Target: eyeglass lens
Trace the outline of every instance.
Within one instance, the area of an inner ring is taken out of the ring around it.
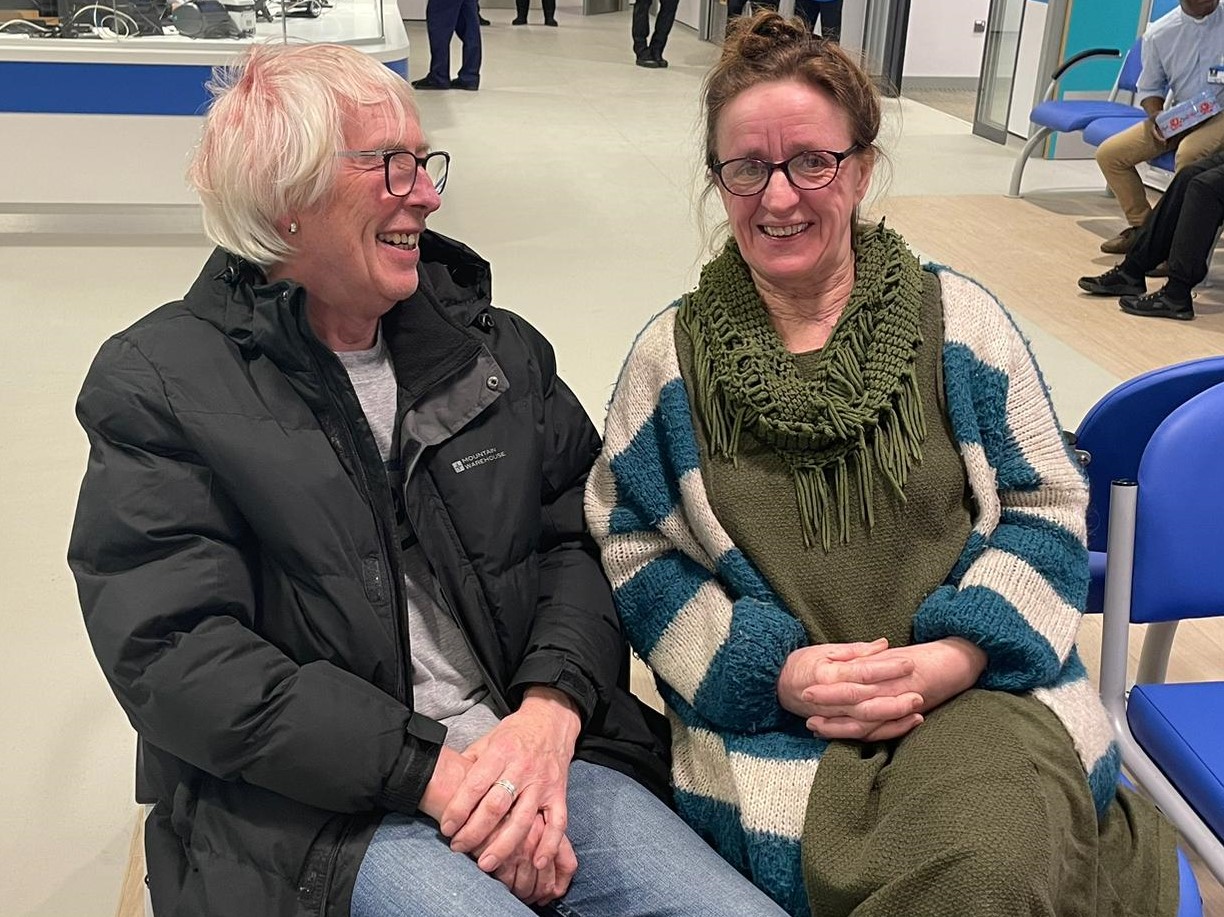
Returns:
[[[389,191],[395,196],[406,196],[410,194],[415,184],[419,165],[423,166],[428,177],[436,190],[440,192],[445,184],[448,168],[448,159],[446,155],[437,151],[420,158],[408,151],[394,153],[387,160],[387,179]]]
[[[786,171],[792,184],[803,190],[816,190],[831,182],[838,171],[838,159],[826,151],[804,151],[795,155],[781,167]],[[740,194],[752,194],[764,189],[774,170],[769,163],[760,160],[745,158],[725,163],[720,174],[723,182],[730,192]]]

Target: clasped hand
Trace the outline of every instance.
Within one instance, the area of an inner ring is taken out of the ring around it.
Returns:
[[[986,664],[986,654],[971,642],[955,637],[890,649],[885,638],[869,643],[825,644],[801,648],[789,654],[779,677],[777,691],[782,708],[805,718],[808,729],[822,738],[867,741],[885,741],[902,737],[923,722],[924,714],[976,684]]]
[[[450,839],[452,850],[473,856],[480,868],[502,881],[521,901],[541,905],[565,895],[577,866],[576,856],[565,834],[567,823],[566,795],[568,772],[580,726],[577,708],[567,696],[553,688],[533,687],[527,690],[521,707],[461,754],[443,748],[420,809],[438,821],[441,833]],[[509,783],[516,790],[512,794],[501,780]]]

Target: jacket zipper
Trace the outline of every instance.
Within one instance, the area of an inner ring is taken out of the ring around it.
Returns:
[[[336,869],[339,853],[346,841],[351,831],[353,820],[352,815],[345,818],[344,825],[330,853],[325,873],[320,906],[320,917],[327,917],[329,909],[329,897]]]
[[[435,581],[438,586],[437,595],[447,613],[455,623],[462,636],[470,656],[475,662],[480,673],[489,689],[490,694],[501,709],[501,717],[508,716],[512,711],[502,690],[493,678],[476,651],[464,624],[459,618],[440,581],[435,577]]]
[[[502,690],[485,665],[476,651],[465,623],[461,620],[447,594],[441,580],[434,571],[435,565],[429,554],[425,541],[418,539],[418,543],[430,569],[430,573],[435,585],[434,594],[444,610],[455,624],[463,639],[466,647],[491,695],[503,712],[502,716],[509,715],[512,711]],[[406,513],[409,506],[408,486],[411,475],[416,470],[425,451],[423,447],[417,453],[404,473],[401,488]],[[419,528],[413,523],[414,530]]]
[[[356,470],[359,488],[369,507],[374,520],[380,547],[380,559],[388,575],[396,632],[397,679],[396,692],[397,699],[412,709],[407,686],[412,682],[407,671],[407,631],[400,583],[396,582],[398,568],[391,560],[388,545],[388,537],[382,516],[375,506],[365,464],[356,444],[356,437],[349,424],[347,416],[339,404],[335,393],[326,376],[326,372],[317,355],[312,353],[318,371],[326,389],[331,409],[338,419],[346,439],[344,446],[349,452]]]

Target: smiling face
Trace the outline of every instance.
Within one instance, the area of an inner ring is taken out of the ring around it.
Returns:
[[[417,287],[418,241],[428,216],[440,206],[440,196],[422,169],[409,196],[396,198],[387,191],[382,157],[337,157],[333,189],[322,201],[287,217],[298,224],[298,232],[289,237],[295,252],[268,272],[270,278],[288,277],[305,287],[312,326],[344,324],[356,326],[373,323],[397,302],[411,296]],[[415,115],[407,112],[402,130],[389,113],[375,110],[359,119],[349,119],[343,144],[347,150],[409,150],[422,156],[429,150]]]
[[[758,284],[778,290],[801,290],[816,286],[853,264],[851,233],[854,210],[867,193],[872,169],[871,152],[853,154],[843,161],[833,182],[815,190],[799,190],[792,186],[780,169],[774,172],[763,192],[747,197],[735,196],[717,183],[733,235]],[[854,143],[847,115],[824,93],[802,82],[788,80],[757,84],[739,94],[724,107],[716,125],[716,154],[719,162],[744,156],[777,163],[805,150],[847,151]]]

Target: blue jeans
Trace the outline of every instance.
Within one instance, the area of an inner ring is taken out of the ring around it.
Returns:
[[[570,765],[568,786],[569,838],[580,864],[568,892],[560,901],[539,910],[521,903],[496,879],[482,872],[468,855],[453,853],[432,820],[423,816],[387,815],[377,830],[359,870],[352,899],[352,917],[452,917],[459,914],[486,917],[530,917],[539,913],[569,917],[681,917],[685,915],[744,917],[786,917],[783,911],[717,854],[676,815],[635,781],[613,770],[577,760]]]

